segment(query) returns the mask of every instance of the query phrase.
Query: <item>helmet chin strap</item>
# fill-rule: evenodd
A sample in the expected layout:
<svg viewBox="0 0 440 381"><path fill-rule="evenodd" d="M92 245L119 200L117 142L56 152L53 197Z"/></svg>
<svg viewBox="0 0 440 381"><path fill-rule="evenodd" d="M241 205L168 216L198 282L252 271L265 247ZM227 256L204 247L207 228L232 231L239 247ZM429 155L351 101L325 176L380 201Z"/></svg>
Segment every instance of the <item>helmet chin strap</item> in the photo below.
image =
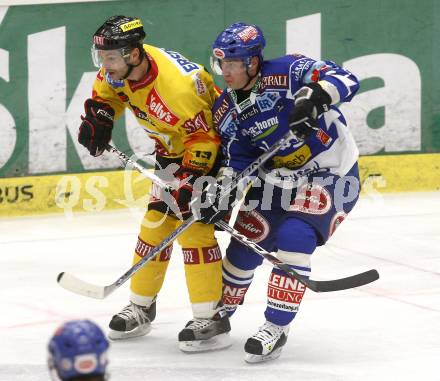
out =
<svg viewBox="0 0 440 381"><path fill-rule="evenodd" d="M144 53L143 49L140 49L140 59L139 63L135 65L127 63L128 68L126 73L122 78L122 80L124 80L128 78L132 72L132 70L136 67L137 67L142 64L143 61L145 57L145 53Z"/></svg>

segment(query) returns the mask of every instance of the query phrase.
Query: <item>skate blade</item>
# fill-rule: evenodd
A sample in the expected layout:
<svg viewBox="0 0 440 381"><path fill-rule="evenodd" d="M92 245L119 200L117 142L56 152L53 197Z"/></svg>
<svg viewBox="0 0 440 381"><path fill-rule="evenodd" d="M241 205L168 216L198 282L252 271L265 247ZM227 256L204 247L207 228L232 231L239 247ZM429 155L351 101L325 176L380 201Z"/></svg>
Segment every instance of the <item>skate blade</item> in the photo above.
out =
<svg viewBox="0 0 440 381"><path fill-rule="evenodd" d="M251 364L264 362L277 359L281 355L282 347L281 347L266 355L258 355L247 353L246 353L245 357L245 361L248 363L253 363Z"/></svg>
<svg viewBox="0 0 440 381"><path fill-rule="evenodd" d="M232 341L228 333L224 333L207 340L183 341L179 342L179 349L186 353L191 353L212 351L226 348L232 345Z"/></svg>
<svg viewBox="0 0 440 381"><path fill-rule="evenodd" d="M138 327L130 331L118 331L110 329L108 334L108 338L111 340L123 340L147 335L151 330L152 328L150 324L144 327Z"/></svg>

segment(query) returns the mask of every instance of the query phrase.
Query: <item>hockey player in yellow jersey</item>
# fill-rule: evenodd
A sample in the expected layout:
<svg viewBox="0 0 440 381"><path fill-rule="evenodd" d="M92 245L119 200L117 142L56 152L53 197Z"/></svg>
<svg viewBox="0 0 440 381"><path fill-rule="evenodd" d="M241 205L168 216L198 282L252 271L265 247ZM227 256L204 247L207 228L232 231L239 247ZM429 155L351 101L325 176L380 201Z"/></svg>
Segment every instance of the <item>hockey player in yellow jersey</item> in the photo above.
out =
<svg viewBox="0 0 440 381"><path fill-rule="evenodd" d="M194 180L198 177L214 171L220 141L213 127L211 109L218 94L210 75L202 66L187 59L179 53L143 44L145 33L140 19L123 16L113 16L104 23L93 36L92 56L95 64L100 68L93 86L92 98L85 101L85 115L79 131L78 140L94 157L102 154L111 138L114 119L119 118L127 107L132 111L140 125L156 143L156 169L162 169L172 164L179 169L174 174L183 184L174 194L179 218L188 214ZM214 235L214 226L196 222L177 239L183 248L186 280L194 317L178 335L180 350L191 352L224 348L230 345L229 335L230 327L228 318L221 304L222 291L221 255ZM109 339L123 339L148 334L156 314L156 299L162 285L171 254L171 247L167 247L163 252L140 269L131 280L130 304L114 315L110 323ZM177 228L182 219L177 218L172 207L153 197L150 201L140 231L133 259L134 264Z"/></svg>

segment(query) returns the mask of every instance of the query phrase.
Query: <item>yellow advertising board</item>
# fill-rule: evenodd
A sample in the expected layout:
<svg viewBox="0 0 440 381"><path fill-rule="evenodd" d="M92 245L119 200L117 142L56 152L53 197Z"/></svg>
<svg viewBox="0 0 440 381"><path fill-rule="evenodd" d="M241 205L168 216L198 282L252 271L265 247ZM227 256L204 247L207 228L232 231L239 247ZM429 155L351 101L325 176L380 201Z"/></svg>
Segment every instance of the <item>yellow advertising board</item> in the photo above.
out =
<svg viewBox="0 0 440 381"><path fill-rule="evenodd" d="M145 208L149 195L151 182L136 172L129 170L58 175L12 178L0 179L0 217L18 216L53 213L94 212L106 209L125 208Z"/></svg>

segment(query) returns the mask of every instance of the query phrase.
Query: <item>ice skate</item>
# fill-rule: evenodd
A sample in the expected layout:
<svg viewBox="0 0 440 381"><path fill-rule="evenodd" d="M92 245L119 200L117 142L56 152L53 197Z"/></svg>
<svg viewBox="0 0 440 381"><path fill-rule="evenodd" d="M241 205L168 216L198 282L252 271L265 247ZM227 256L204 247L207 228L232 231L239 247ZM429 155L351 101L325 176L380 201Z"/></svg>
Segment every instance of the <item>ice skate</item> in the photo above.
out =
<svg viewBox="0 0 440 381"><path fill-rule="evenodd" d="M156 302L154 301L149 307L145 307L137 305L132 302L128 305L120 312L118 314L114 315L109 325L110 330L108 336L112 340L118 340L141 336L148 334L151 330L151 322L155 319L156 313Z"/></svg>
<svg viewBox="0 0 440 381"><path fill-rule="evenodd" d="M267 321L266 321L264 325L260 327L258 332L247 340L245 347L245 361L249 363L256 363L275 359L279 357L283 347L287 341L289 326L279 326Z"/></svg>
<svg viewBox="0 0 440 381"><path fill-rule="evenodd" d="M228 347L231 345L231 340L228 332L231 330L229 319L226 312L222 309L209 319L196 318L189 321L184 328L179 334L178 338L179 342L179 348L184 352L199 352L216 350Z"/></svg>

